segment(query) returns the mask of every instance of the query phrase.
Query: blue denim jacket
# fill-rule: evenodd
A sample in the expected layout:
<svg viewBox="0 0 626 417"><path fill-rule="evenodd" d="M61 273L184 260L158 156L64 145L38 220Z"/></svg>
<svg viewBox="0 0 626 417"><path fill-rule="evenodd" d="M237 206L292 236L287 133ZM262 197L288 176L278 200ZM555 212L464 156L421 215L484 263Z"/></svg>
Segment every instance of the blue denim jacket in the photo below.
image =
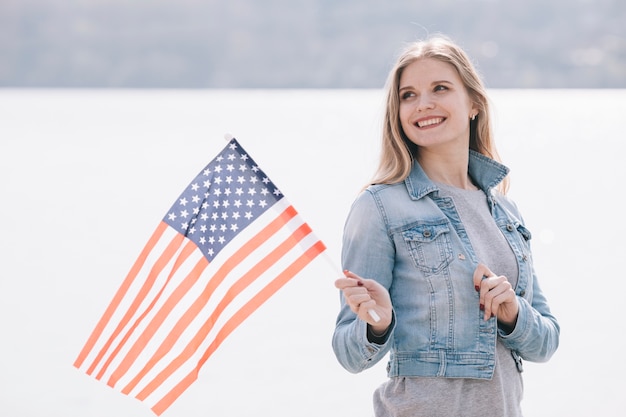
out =
<svg viewBox="0 0 626 417"><path fill-rule="evenodd" d="M469 174L476 184L485 191L494 220L508 241L518 262L519 276L515 290L519 303L519 315L514 329L499 328L496 318L485 321L479 307L479 293L475 291L472 277L478 261L451 199L439 197L438 188L426 175L417 162L404 182L390 185L373 185L360 194L353 204L345 224L342 254L342 266L365 278L375 279L388 289L392 300L394 317L388 337L380 344L368 341L366 323L356 317L341 297L341 307L333 337L333 348L340 363L349 371L355 373L371 367L390 352L387 370L389 376L461 377L491 379L495 367L496 343L498 336L521 365L520 357L535 362L547 361L557 349L560 329L539 286L533 267L530 245L531 234L525 227L516 206L494 188L501 182L508 172L508 168L478 153L470 151Z"/></svg>

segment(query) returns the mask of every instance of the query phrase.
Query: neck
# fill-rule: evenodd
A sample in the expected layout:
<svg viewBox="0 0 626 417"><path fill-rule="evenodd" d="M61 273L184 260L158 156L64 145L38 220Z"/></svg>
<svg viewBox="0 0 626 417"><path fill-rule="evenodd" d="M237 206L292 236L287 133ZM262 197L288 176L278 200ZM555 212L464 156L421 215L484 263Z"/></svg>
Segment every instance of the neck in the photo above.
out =
<svg viewBox="0 0 626 417"><path fill-rule="evenodd" d="M469 189L473 190L477 189L468 174L469 152L463 152L455 154L441 154L429 152L422 148L418 155L418 161L426 174L432 181L449 185L463 189Z"/></svg>

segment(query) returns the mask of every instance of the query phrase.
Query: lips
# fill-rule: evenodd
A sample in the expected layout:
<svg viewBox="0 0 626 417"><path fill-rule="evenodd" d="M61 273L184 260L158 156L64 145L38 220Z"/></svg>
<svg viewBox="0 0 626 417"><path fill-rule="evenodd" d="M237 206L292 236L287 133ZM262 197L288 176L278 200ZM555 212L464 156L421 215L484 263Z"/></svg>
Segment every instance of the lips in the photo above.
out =
<svg viewBox="0 0 626 417"><path fill-rule="evenodd" d="M441 124L445 119L446 118L440 117L428 117L430 118L426 118L418 120L415 124L417 127L422 128L428 127Z"/></svg>

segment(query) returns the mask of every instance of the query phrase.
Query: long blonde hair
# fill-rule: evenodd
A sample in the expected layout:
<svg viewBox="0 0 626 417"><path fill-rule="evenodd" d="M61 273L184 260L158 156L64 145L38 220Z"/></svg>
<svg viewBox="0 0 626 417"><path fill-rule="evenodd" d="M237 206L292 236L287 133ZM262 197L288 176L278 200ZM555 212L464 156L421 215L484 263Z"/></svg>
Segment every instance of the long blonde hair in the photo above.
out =
<svg viewBox="0 0 626 417"><path fill-rule="evenodd" d="M371 184L389 184L403 181L410 173L413 161L416 157L418 152L418 146L409 140L402 129L399 114L399 84L403 70L412 63L422 58L432 58L452 65L457 71L467 91L470 98L478 110L477 118L470 122L470 149L498 161L501 161L493 139L488 98L482 81L467 54L456 44L447 37L439 35L425 40L410 43L400 55L389 75L386 86L387 93L386 108L383 121L382 148L378 168ZM506 177L499 187L500 191L505 193L508 187L508 181Z"/></svg>

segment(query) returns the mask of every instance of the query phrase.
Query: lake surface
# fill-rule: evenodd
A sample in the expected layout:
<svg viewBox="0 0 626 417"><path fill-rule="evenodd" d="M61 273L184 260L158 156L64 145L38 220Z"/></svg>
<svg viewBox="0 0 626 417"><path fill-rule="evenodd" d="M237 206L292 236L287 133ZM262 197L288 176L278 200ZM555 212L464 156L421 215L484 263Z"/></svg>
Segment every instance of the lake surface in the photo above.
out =
<svg viewBox="0 0 626 417"><path fill-rule="evenodd" d="M117 392L72 367L72 363L144 244L175 198L204 165L225 145L224 133L232 133L283 192L326 245L332 262L338 265L343 221L356 194L372 173L377 160L383 99L381 90L14 90L0 90L0 358L0 415L15 417L154 416L144 404ZM626 90L491 90L497 144L505 163L511 168L511 191L532 233L535 265L543 288L562 327L561 347L550 362L542 364L525 363L525 415L535 417L622 416L626 413L623 308L626 286L622 260L626 258L624 196L626 136L623 131ZM204 367L197 382L163 415L169 417L222 416L372 416L371 392L386 379L384 362L359 375L348 374L335 360L330 343L339 298L333 284L337 272L320 257L281 290L228 338Z"/></svg>

